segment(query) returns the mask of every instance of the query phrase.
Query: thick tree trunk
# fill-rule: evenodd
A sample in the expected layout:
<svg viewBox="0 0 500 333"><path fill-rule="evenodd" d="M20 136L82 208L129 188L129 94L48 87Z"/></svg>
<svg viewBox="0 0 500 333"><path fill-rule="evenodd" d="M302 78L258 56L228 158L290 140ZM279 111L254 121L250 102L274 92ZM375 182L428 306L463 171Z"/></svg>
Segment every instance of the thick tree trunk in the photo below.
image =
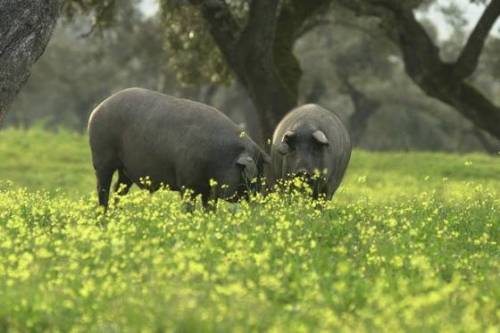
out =
<svg viewBox="0 0 500 333"><path fill-rule="evenodd" d="M263 143L272 137L274 129L283 116L297 104L297 96L290 92L281 80L275 71L274 67L262 65L259 61L251 61L247 60L244 67L239 70L239 76L243 77L240 81L247 91L256 109L263 137L258 139Z"/></svg>
<svg viewBox="0 0 500 333"><path fill-rule="evenodd" d="M14 98L29 77L31 68L34 62L42 55L49 40L58 17L60 9L60 0L0 0L0 122Z"/></svg>
<svg viewBox="0 0 500 333"><path fill-rule="evenodd" d="M247 24L241 28L233 16L225 0L213 0L209 1L189 0L194 5L199 6L201 12L209 27L212 37L239 81L246 90L255 106L263 135L258 141L265 142L272 136L275 127L285 114L297 105L298 97L298 86L302 72L299 63L293 53L293 46L305 22L317 11L328 4L331 0L291 0L285 3L275 0L251 0Z"/></svg>

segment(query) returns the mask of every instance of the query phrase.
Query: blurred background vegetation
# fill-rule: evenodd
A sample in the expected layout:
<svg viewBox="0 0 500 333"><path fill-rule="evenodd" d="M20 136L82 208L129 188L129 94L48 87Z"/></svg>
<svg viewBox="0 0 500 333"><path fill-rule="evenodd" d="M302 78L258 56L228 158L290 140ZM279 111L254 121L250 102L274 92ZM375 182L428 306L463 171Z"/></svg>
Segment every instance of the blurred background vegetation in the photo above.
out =
<svg viewBox="0 0 500 333"><path fill-rule="evenodd" d="M1 127L27 128L40 124L50 129L64 128L84 132L89 114L98 103L114 92L130 86L138 86L192 99L215 106L246 127L253 137L261 136L258 115L246 90L235 78L214 43L199 13L178 1L163 0L159 2L134 0L106 1L101 2L77 0L66 3L64 17L59 23L44 54L35 65L30 79L16 99ZM293 43L293 53L299 62L298 103L314 102L336 111L349 126L356 147L372 150L436 150L456 152L482 151L494 153L500 150L500 142L465 118L462 114L438 100L427 96L406 74L401 52L370 17L356 17L354 13L340 7L329 8L303 24ZM454 59L465 44L470 30L470 16L459 2L423 1L415 14L440 50L442 59ZM494 103L500 104L500 30L494 28L483 51L479 65L472 76L466 79ZM244 21L248 10L248 1L227 1L237 21ZM438 12L448 28L445 33L428 18Z"/></svg>

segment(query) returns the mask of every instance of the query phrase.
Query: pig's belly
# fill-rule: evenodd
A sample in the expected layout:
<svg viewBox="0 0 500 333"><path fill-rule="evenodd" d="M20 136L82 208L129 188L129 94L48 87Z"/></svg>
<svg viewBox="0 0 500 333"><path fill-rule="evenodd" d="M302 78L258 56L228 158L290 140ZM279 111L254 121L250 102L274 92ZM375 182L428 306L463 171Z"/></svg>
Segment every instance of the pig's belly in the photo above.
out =
<svg viewBox="0 0 500 333"><path fill-rule="evenodd" d="M161 185L165 185L174 190L180 190L182 184L177 184L176 170L174 164L168 160L168 156L158 156L144 148L134 147L123 152L121 158L123 166L123 170L126 176L141 188L146 188L152 190L157 190Z"/></svg>

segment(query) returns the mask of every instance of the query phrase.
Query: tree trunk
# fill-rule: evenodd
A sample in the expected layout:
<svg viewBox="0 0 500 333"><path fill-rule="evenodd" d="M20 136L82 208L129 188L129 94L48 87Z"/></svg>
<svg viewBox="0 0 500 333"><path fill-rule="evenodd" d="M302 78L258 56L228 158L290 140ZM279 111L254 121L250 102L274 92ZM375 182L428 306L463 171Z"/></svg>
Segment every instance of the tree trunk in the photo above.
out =
<svg viewBox="0 0 500 333"><path fill-rule="evenodd" d="M263 136L257 140L264 144L272 135L275 127L285 114L297 105L298 97L298 86L302 72L298 61L293 53L293 46L306 20L330 2L330 0L291 0L284 3L277 0L251 0L246 26L241 27L238 21L234 18L225 0L213 0L209 1L189 0L192 4L198 6L207 24L213 38L228 64L241 84L247 91L256 109Z"/></svg>
<svg viewBox="0 0 500 333"><path fill-rule="evenodd" d="M239 70L239 75L243 77L242 84L246 89L256 109L263 137L258 140L264 143L272 137L275 127L288 111L297 105L297 97L290 92L275 72L275 68L271 66L264 66L258 61L246 61L243 69Z"/></svg>
<svg viewBox="0 0 500 333"><path fill-rule="evenodd" d="M50 38L60 12L60 0L0 0L0 123L8 108L21 88L30 76L31 67L42 54Z"/></svg>

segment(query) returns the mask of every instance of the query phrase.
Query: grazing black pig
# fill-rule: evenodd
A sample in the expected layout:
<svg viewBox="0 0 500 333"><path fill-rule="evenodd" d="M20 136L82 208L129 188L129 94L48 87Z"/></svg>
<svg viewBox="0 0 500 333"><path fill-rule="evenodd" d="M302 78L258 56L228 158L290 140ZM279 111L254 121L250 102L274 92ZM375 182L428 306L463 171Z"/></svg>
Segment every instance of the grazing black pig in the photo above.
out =
<svg viewBox="0 0 500 333"><path fill-rule="evenodd" d="M278 180L299 176L304 177L312 188L314 199L323 194L329 201L340 185L349 161L352 149L349 134L338 116L332 112L314 104L308 104L296 108L287 114L278 125L274 132L271 150L272 170L272 178L274 183Z"/></svg>
<svg viewBox="0 0 500 333"><path fill-rule="evenodd" d="M207 207L209 200L220 198L230 201L234 201L246 195L251 180L262 175L263 165L270 158L225 115L219 111L207 105L184 99L177 98L141 88L129 88L121 91L109 97L96 107L90 116L88 128L92 159L97 179L97 188L100 205L107 207L111 182L114 172L118 171L118 179L115 190L125 195L133 183L154 192L163 184L175 191L191 190L194 195L201 194L203 205ZM147 177L146 183L140 180ZM219 185L214 186L213 180Z"/></svg>

